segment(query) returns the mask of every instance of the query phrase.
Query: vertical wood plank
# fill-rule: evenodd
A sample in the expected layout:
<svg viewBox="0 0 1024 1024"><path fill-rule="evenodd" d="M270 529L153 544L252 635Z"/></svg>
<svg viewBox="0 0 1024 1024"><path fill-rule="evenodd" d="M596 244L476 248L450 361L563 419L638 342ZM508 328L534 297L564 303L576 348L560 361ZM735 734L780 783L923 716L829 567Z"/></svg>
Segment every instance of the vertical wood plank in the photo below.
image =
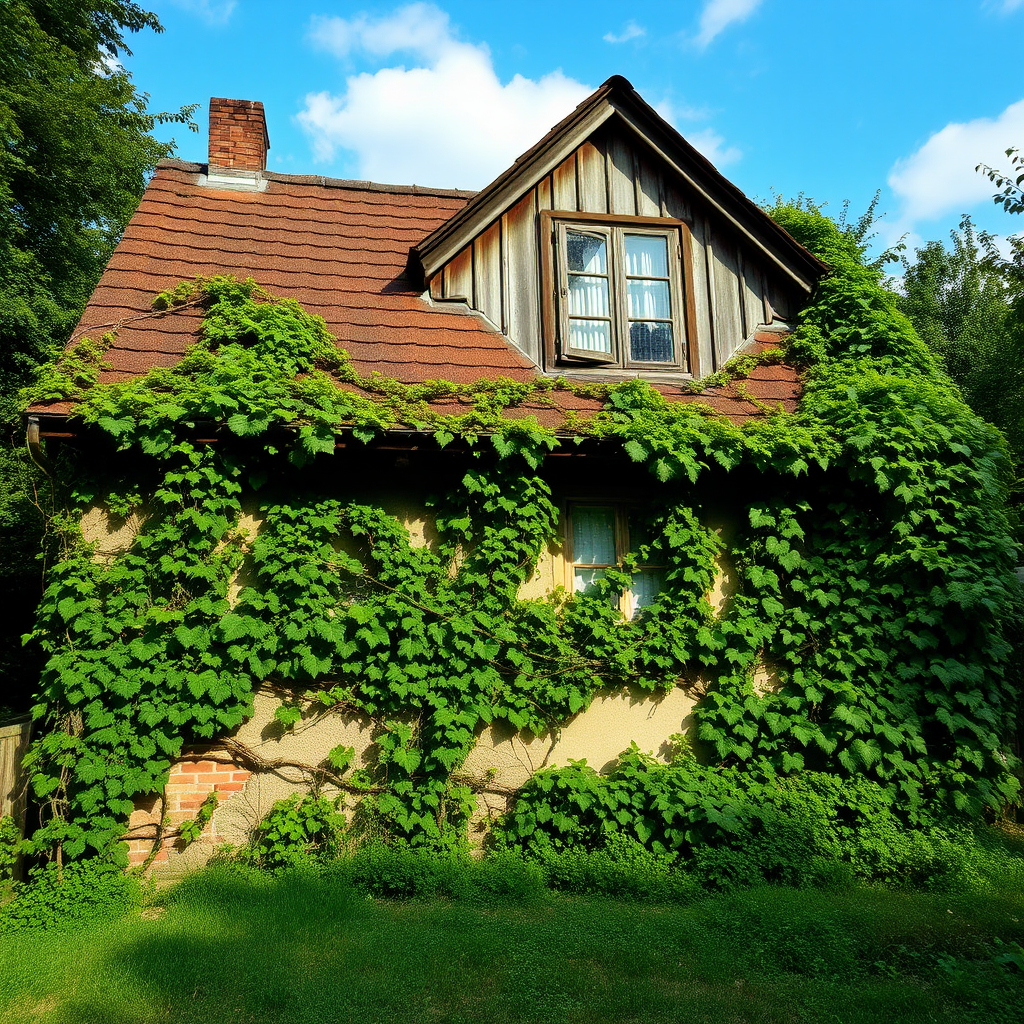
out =
<svg viewBox="0 0 1024 1024"><path fill-rule="evenodd" d="M692 302L695 313L696 345L698 359L697 376L705 376L713 372L716 368L714 356L714 337L709 296L710 292L707 246L707 225L704 218L699 217L694 220L691 231L691 267L693 283L693 293L687 302Z"/></svg>
<svg viewBox="0 0 1024 1024"><path fill-rule="evenodd" d="M536 193L532 190L503 216L507 253L508 292L509 298L507 336L532 359L539 363L541 359L539 284L540 265L537 240Z"/></svg>
<svg viewBox="0 0 1024 1024"><path fill-rule="evenodd" d="M496 221L478 237L474 243L474 279L475 307L486 316L500 329L502 325L501 248L500 227Z"/></svg>
<svg viewBox="0 0 1024 1024"><path fill-rule="evenodd" d="M431 298L436 300L444 297L443 271L439 271L430 279L429 286L429 293Z"/></svg>
<svg viewBox="0 0 1024 1024"><path fill-rule="evenodd" d="M614 135L607 140L606 164L607 186L610 214L635 216L637 212L636 207L635 168L632 150L620 136Z"/></svg>
<svg viewBox="0 0 1024 1024"><path fill-rule="evenodd" d="M692 223L694 217L690 204L685 196L676 188L667 182L663 194L664 206L664 215Z"/></svg>
<svg viewBox="0 0 1024 1024"><path fill-rule="evenodd" d="M734 255L738 289L739 329L740 336L745 340L749 337L750 331L747 321L744 280L745 274L745 256L742 245L738 245L733 251Z"/></svg>
<svg viewBox="0 0 1024 1024"><path fill-rule="evenodd" d="M636 162L636 199L638 215L656 217L661 215L661 207L662 182L661 176L642 155L638 155Z"/></svg>
<svg viewBox="0 0 1024 1024"><path fill-rule="evenodd" d="M502 332L508 337L509 331L509 310L510 306L509 289L509 263L508 244L506 226L506 220L503 215L499 220L500 257L501 263L500 271L501 291L501 319L500 323Z"/></svg>
<svg viewBox="0 0 1024 1024"><path fill-rule="evenodd" d="M745 312L745 327L748 338L761 325L766 322L765 316L764 293L764 273L759 261L753 258L751 254L745 252L743 263L743 297Z"/></svg>
<svg viewBox="0 0 1024 1024"><path fill-rule="evenodd" d="M800 308L801 302L791 288L787 288L779 279L777 275L768 275L766 282L766 300L777 318L791 322Z"/></svg>
<svg viewBox="0 0 1024 1024"><path fill-rule="evenodd" d="M724 237L719 231L714 237L712 250L714 259L712 299L714 306L713 312L715 328L715 351L716 365L722 366L745 341L741 289L735 244L731 238Z"/></svg>
<svg viewBox="0 0 1024 1024"><path fill-rule="evenodd" d="M683 267L683 290L685 306L682 319L685 333L685 369L697 379L700 375L700 360L698 348L698 335L696 311L694 301L693 248L691 231L685 221L681 227L681 255Z"/></svg>
<svg viewBox="0 0 1024 1024"><path fill-rule="evenodd" d="M472 246L467 246L446 265L444 275L445 299L463 298L471 302L473 285L472 272Z"/></svg>
<svg viewBox="0 0 1024 1024"><path fill-rule="evenodd" d="M577 165L579 184L579 209L584 212L601 213L608 213L607 202L607 184L605 154L592 142L586 141L577 151Z"/></svg>
<svg viewBox="0 0 1024 1024"><path fill-rule="evenodd" d="M553 187L550 175L542 179L538 184L536 188L536 206L538 211L555 209L552 199Z"/></svg>
<svg viewBox="0 0 1024 1024"><path fill-rule="evenodd" d="M29 744L32 722L26 721L0 727L0 817L14 816L21 827L21 815L24 810L24 802L21 797L23 780L21 770L22 760Z"/></svg>
<svg viewBox="0 0 1024 1024"><path fill-rule="evenodd" d="M576 158L574 153L552 172L553 202L553 209L565 211L575 211L579 209L578 205L576 183Z"/></svg>

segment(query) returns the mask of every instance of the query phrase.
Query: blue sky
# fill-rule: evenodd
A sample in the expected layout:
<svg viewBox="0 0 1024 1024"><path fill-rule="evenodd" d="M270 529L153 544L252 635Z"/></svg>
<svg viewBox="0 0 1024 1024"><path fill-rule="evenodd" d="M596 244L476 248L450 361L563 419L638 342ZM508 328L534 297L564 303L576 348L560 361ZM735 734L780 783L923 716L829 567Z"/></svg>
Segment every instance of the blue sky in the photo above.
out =
<svg viewBox="0 0 1024 1024"><path fill-rule="evenodd" d="M149 0L167 30L134 37L125 64L155 111L199 102L200 135L174 129L181 158L203 162L206 156L206 112L210 96L263 100L267 111L271 170L463 188L481 188L609 75L621 74L751 198L805 194L837 214L846 198L857 216L881 188L879 242L944 238L966 211L984 228L1002 235L1024 227L990 203L991 186L973 169L978 162L999 163L1007 146L1024 146L1024 0L681 0L640 4L539 0L415 3L264 2L260 0Z"/></svg>

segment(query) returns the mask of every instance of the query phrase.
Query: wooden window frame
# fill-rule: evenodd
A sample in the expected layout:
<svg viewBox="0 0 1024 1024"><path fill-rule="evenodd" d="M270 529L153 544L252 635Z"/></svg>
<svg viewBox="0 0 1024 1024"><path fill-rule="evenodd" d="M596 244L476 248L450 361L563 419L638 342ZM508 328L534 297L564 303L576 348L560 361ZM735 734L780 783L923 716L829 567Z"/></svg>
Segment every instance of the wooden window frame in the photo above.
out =
<svg viewBox="0 0 1024 1024"><path fill-rule="evenodd" d="M636 503L589 498L580 500L573 499L565 502L563 512L564 531L563 536L563 553L566 591L570 594L577 594L575 572L577 568L592 569L614 568L622 564L623 559L631 550L629 531L630 515L640 511L640 505ZM576 562L574 553L573 509L582 507L609 509L614 513L614 537L616 562L608 564ZM632 588L628 588L619 593L616 606L626 621L632 620L641 609L636 605ZM639 570L658 570L664 573L668 565L657 563L646 563L638 567Z"/></svg>
<svg viewBox="0 0 1024 1024"><path fill-rule="evenodd" d="M542 324L546 365L555 368L633 376L662 374L687 378L698 377L691 235L687 222L674 218L613 215L567 211L547 210L540 212ZM665 237L668 242L670 299L675 348L673 362L640 361L629 358L627 290L624 268L624 237L626 233L648 234ZM609 242L607 252L610 289L612 348L611 355L568 349L567 268L565 257L565 232L575 227L582 231L604 234Z"/></svg>

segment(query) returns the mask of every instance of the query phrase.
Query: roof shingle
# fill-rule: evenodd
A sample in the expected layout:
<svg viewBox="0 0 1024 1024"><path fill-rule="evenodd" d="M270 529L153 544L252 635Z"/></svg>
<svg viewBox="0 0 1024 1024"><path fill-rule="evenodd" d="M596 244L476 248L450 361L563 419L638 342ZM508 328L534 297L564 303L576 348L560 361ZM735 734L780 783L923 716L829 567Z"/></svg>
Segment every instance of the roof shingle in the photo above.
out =
<svg viewBox="0 0 1024 1024"><path fill-rule="evenodd" d="M162 161L83 314L71 340L116 331L99 382L119 381L176 363L197 336L202 321L197 310L151 311L155 294L197 276L232 275L240 279L251 277L271 294L298 301L307 311L321 316L361 376L376 371L409 384L441 378L460 383L501 376L527 382L539 372L533 362L485 320L455 303L434 304L405 275L410 248L453 216L473 194L268 173L265 191L230 191L201 184L202 165ZM800 392L799 376L790 367L759 366L739 390L733 385L698 393L667 385L657 385L668 398L707 404L737 422L765 415L764 405L794 409ZM531 403L520 410L555 428L562 424L565 410L596 411L600 403L559 391L551 395L557 406ZM65 415L72 407L62 401L29 410ZM777 336L760 336L764 344Z"/></svg>

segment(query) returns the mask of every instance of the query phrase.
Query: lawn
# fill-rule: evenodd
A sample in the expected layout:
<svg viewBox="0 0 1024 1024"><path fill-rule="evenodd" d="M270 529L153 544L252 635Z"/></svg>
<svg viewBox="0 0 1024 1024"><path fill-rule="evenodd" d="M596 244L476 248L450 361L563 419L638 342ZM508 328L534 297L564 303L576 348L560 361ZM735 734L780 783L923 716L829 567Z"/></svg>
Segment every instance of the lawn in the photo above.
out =
<svg viewBox="0 0 1024 1024"><path fill-rule="evenodd" d="M699 898L684 904L535 893L531 896L396 901L371 897L331 870L294 872L278 876L213 867L149 898L149 905L126 916L47 930L26 929L0 937L0 1020L105 1024L277 1022L710 1022L1019 1023L1024 1003L1024 976L1016 962L1024 936L1024 893L967 897L859 886L842 892L763 886Z"/></svg>

